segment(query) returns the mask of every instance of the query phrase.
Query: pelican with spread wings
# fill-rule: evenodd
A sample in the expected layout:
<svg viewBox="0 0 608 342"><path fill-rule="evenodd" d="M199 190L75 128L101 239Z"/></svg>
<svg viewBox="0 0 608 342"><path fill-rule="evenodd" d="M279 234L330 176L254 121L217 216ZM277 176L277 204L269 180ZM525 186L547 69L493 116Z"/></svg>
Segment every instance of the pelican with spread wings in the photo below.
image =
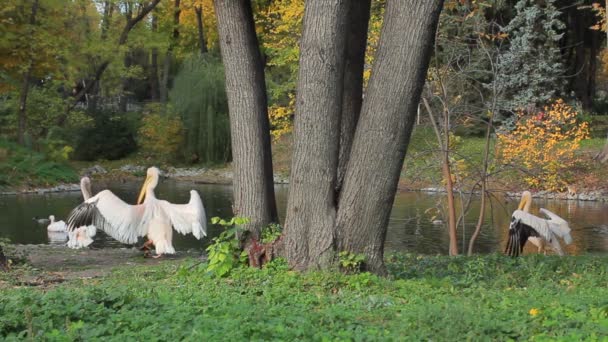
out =
<svg viewBox="0 0 608 342"><path fill-rule="evenodd" d="M565 255L558 240L558 237L562 238L566 244L572 243L572 238L570 234L571 230L567 222L563 219L549 210L542 208L538 210L548 218L546 219L541 218L529 213L531 202L531 192L525 191L522 196L518 209L513 212L509 229L509 238L506 248L505 253L515 257L520 255L526 242L530 241L539 248L539 252L544 249L547 244L559 255Z"/></svg>
<svg viewBox="0 0 608 342"><path fill-rule="evenodd" d="M206 235L206 216L202 201L197 191L190 190L190 201L186 204L173 204L167 201L157 199L154 192L159 180L159 171L156 167L152 167L147 170L147 176L140 193L136 205L130 205L124 202L110 191L105 190L90 198L73 210L68 219L68 231L73 230L78 227L92 224L117 240L123 243L132 244L136 243L139 237L147 236L148 241L145 245L154 244L157 257L165 254L174 254L175 250L172 244L173 229L184 235L190 233L199 239Z"/></svg>

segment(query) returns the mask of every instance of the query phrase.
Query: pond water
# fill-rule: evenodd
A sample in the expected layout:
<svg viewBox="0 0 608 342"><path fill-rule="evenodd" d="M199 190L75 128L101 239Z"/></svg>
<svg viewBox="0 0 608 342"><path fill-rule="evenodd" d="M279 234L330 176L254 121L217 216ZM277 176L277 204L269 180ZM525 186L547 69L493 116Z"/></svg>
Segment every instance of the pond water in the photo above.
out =
<svg viewBox="0 0 608 342"><path fill-rule="evenodd" d="M447 254L448 240L447 229L443 223L435 221L433 208L444 199L442 195L417 192L399 192L396 196L387 233L386 250L427 254ZM46 226L33 221L32 217L47 217L52 214L59 219L65 219L69 212L82 201L81 194L77 192L64 193L30 194L0 196L0 237L9 238L13 243L30 244L65 243L62 236L48 236ZM565 247L568 254L599 253L608 253L608 204L599 202L589 202L542 200L534 199L532 213L538 213L538 207L544 207L556 213L570 222L574 243ZM232 188L228 185L197 184L190 182L177 182L165 179L156 189L157 198L165 199L175 203L186 203L189 199L189 189L196 189L201 194L208 218L215 216L227 218L232 216L231 209ZM517 205L517 200L509 201L493 201L493 209L487 208L486 220L476 246L476 253L490 253L503 250L506 242L508 225L511 213ZM141 184L137 182L98 184L93 183L93 192L108 188L124 200L132 204L135 200ZM209 238L200 241L190 236L184 236L174 233L174 245L177 250L202 249L209 245ZM470 213L465 220L464 235L468 241L476 223L479 201L473 200ZM283 185L275 187L280 214L283 221L286 205L288 187ZM124 246L111 238L99 233L93 246L98 248ZM209 224L208 229L210 238L218 235L221 229ZM459 232L459 243L462 243L463 229L460 225ZM534 248L527 246L528 251L535 252ZM456 205L460 206L458 199Z"/></svg>

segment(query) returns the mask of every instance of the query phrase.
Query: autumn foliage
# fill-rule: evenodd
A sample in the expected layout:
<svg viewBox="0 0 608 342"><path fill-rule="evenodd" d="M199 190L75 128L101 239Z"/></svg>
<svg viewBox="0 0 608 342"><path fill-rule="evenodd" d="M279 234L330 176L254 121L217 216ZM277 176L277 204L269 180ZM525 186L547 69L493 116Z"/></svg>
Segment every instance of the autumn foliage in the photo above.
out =
<svg viewBox="0 0 608 342"><path fill-rule="evenodd" d="M524 179L529 186L538 189L543 189L555 191L564 189L571 177L571 171L580 161L575 152L579 147L581 141L588 138L589 134L588 124L579 120L577 112L562 100L557 100L551 105L546 107L541 111L531 114L520 112L514 130L498 134L498 148L504 164L520 165L524 168L525 174Z"/></svg>

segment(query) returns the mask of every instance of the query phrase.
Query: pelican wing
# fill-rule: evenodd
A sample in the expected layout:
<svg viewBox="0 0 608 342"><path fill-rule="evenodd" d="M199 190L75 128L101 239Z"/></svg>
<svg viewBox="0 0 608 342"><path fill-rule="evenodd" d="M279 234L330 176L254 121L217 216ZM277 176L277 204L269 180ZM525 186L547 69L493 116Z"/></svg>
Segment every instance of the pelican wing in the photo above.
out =
<svg viewBox="0 0 608 342"><path fill-rule="evenodd" d="M530 218L535 218L538 220L545 221L521 210L517 210L512 214L511 223L509 229L509 237L505 251L507 255L515 257L519 256L522 252L525 244L530 236L543 237L534 227L529 224L532 220L535 224L539 224Z"/></svg>
<svg viewBox="0 0 608 342"><path fill-rule="evenodd" d="M572 243L572 238L570 234L571 230L566 220L562 218L554 213L546 209L542 208L541 207L540 212L548 218L549 225L549 229L558 236L564 239L564 243L568 244Z"/></svg>
<svg viewBox="0 0 608 342"><path fill-rule="evenodd" d="M124 202L109 190L104 190L84 202L73 210L70 214L68 220L68 230L71 231L82 226L94 225L122 243L132 244L137 242L138 237L143 236L147 233L147 226L144 217L145 209L145 205L130 205Z"/></svg>
<svg viewBox="0 0 608 342"><path fill-rule="evenodd" d="M160 205L169 218L171 223L175 230L182 234L192 233L197 239L207 235L206 226L206 219L205 210L201 199L197 191L191 189L190 194L191 196L188 204L175 204L165 201L159 201Z"/></svg>

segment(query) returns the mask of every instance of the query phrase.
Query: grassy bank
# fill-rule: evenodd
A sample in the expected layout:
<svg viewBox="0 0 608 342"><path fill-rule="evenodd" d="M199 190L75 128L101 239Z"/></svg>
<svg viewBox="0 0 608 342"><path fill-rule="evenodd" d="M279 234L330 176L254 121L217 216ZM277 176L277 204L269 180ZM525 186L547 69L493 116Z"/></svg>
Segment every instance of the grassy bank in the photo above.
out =
<svg viewBox="0 0 608 342"><path fill-rule="evenodd" d="M10 187L14 188L27 187L50 186L59 183L75 182L79 179L76 171L65 162L53 160L41 153L30 150L12 142L4 140L0 140L0 187Z"/></svg>
<svg viewBox="0 0 608 342"><path fill-rule="evenodd" d="M303 274L287 270L284 264L277 262L262 270L243 268L228 278L219 279L208 276L195 261L168 262L160 265L124 267L101 279L76 280L49 288L13 288L0 291L0 335L9 340L27 339L56 341L87 340L261 340L497 340L600 340L608 335L608 256L556 257L532 256L516 259L496 255L468 258L397 255L389 258L390 278L379 278L369 274L347 275L318 272Z"/></svg>

